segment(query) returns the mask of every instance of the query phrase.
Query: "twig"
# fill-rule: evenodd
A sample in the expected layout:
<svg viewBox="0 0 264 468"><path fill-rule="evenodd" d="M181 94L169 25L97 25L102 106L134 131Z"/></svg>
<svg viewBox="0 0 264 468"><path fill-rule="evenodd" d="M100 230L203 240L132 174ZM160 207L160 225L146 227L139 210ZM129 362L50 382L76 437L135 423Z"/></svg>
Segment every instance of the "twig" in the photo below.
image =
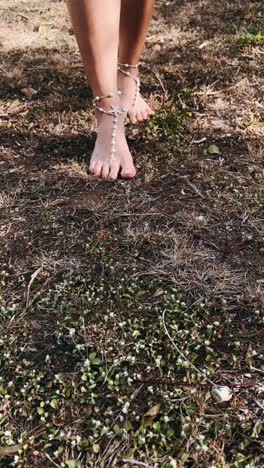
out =
<svg viewBox="0 0 264 468"><path fill-rule="evenodd" d="M199 140L194 140L190 143L193 144L199 144L204 142L208 139L205 137L204 137Z"/></svg>
<svg viewBox="0 0 264 468"><path fill-rule="evenodd" d="M27 16L21 13L17 13L16 17L17 16L18 16L24 19L28 20L31 19Z"/></svg>
<svg viewBox="0 0 264 468"><path fill-rule="evenodd" d="M123 459L121 460L125 463L128 463L139 466L146 468L153 468L153 465L150 465L133 459L129 458L130 459Z"/></svg>
<svg viewBox="0 0 264 468"><path fill-rule="evenodd" d="M170 218L175 218L175 216L174 215L170 215L166 213L159 212L155 213L148 213L144 212L146 213L121 213L116 215L114 214L112 218L128 217L139 216L164 216Z"/></svg>
<svg viewBox="0 0 264 468"><path fill-rule="evenodd" d="M166 93L166 90L161 80L159 73L154 70L156 69L153 69L153 73L157 79L164 93Z"/></svg>
<svg viewBox="0 0 264 468"><path fill-rule="evenodd" d="M54 466L59 467L61 466L59 465L52 460L48 453L45 453L45 455Z"/></svg>
<svg viewBox="0 0 264 468"><path fill-rule="evenodd" d="M0 449L0 461L3 458L7 456L9 456L17 452L23 447L23 444L16 444L18 445L14 445Z"/></svg>
<svg viewBox="0 0 264 468"><path fill-rule="evenodd" d="M166 90L161 80L159 73L154 69L153 69L148 65L144 62L141 62L141 66L144 68L145 68L154 74L154 75L157 79L164 93L166 93Z"/></svg>
<svg viewBox="0 0 264 468"><path fill-rule="evenodd" d="M165 332L173 345L182 358L188 363L190 367L191 367L204 379L208 381L211 385L215 386L216 384L205 375L190 361L188 359L182 352L178 347L172 338L169 332L165 322L165 317L166 311L164 310L162 315L162 319L163 325Z"/></svg>
<svg viewBox="0 0 264 468"><path fill-rule="evenodd" d="M197 194L198 195L202 198L205 199L206 197L200 192L196 186L189 181L188 176L182 176L179 178L182 178L186 180L186 182Z"/></svg>
<svg viewBox="0 0 264 468"><path fill-rule="evenodd" d="M36 437L40 436L43 432L43 427L41 424L39 427L30 431L26 440L22 443L14 445L8 447L0 448L0 460L5 457L15 453L19 450L28 442L32 442ZM36 431L35 433L34 435L34 431Z"/></svg>
<svg viewBox="0 0 264 468"><path fill-rule="evenodd" d="M29 295L31 286L33 282L38 275L42 270L42 264L31 276L30 282L29 282L27 290L26 303L26 307L28 306L29 300Z"/></svg>
<svg viewBox="0 0 264 468"><path fill-rule="evenodd" d="M252 369L262 374L264 374L264 370L259 369L252 366L251 365L251 369Z"/></svg>
<svg viewBox="0 0 264 468"><path fill-rule="evenodd" d="M258 407L259 405L259 409L260 407L263 411L264 410L264 406L259 402L260 401L254 400L257 405Z"/></svg>
<svg viewBox="0 0 264 468"><path fill-rule="evenodd" d="M258 336L260 336L264 335L264 329L263 329L247 334L240 334L240 337L245 338L250 338Z"/></svg>

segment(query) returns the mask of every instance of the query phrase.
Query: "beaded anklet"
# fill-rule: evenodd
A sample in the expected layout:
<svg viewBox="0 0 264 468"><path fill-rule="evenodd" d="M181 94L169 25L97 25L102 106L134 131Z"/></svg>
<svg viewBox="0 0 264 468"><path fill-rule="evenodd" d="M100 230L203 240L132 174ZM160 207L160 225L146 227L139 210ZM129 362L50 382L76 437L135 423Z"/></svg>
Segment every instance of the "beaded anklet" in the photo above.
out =
<svg viewBox="0 0 264 468"><path fill-rule="evenodd" d="M111 164L113 160L116 160L116 130L118 126L118 120L119 116L125 112L127 111L123 108L121 108L118 106L111 105L111 109L109 110L105 110L102 106L101 108L98 104L102 99L111 98L116 95L121 95L123 91L116 91L118 92L108 94L103 96L96 96L93 100L93 106L100 112L110 116L114 117L113 122L113 127L111 145L111 154L110 162Z"/></svg>
<svg viewBox="0 0 264 468"><path fill-rule="evenodd" d="M136 89L134 99L131 107L129 110L133 109L133 108L135 105L140 92L140 81L139 77L137 77L131 74L127 69L130 68L138 69L141 64L141 62L138 63L133 65L134 64L125 64L119 63L118 66L118 71L119 71L128 77L129 77L135 81L136 85ZM123 69L125 68L126 70Z"/></svg>

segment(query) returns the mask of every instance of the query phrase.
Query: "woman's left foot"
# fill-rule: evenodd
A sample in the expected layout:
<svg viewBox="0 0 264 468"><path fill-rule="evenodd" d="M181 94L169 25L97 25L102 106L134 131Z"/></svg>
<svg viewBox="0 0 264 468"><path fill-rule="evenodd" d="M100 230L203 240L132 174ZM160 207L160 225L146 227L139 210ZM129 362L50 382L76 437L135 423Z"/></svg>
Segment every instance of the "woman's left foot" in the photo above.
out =
<svg viewBox="0 0 264 468"><path fill-rule="evenodd" d="M134 124L148 119L154 112L142 97L140 94L138 95L134 106L131 109L132 103L133 105L136 89L136 85L135 81L130 77L123 74L122 72L118 71L118 86L120 90L124 93L121 98L122 107L129 109L127 115L131 123ZM138 71L134 69L133 70L129 69L130 73L137 77L138 75Z"/></svg>

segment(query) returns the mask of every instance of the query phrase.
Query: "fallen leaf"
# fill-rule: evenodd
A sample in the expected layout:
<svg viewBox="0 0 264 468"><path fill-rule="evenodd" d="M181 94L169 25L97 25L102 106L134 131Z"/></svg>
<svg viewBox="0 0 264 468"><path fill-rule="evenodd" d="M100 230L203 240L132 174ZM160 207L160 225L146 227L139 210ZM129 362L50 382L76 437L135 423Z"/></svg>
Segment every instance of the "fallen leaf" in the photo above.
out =
<svg viewBox="0 0 264 468"><path fill-rule="evenodd" d="M143 416L141 426L144 428L153 426L154 418L158 415L160 408L160 404L156 404L146 412Z"/></svg>
<svg viewBox="0 0 264 468"><path fill-rule="evenodd" d="M220 154L220 151L217 145L211 144L207 149L208 154L214 155L215 154Z"/></svg>
<svg viewBox="0 0 264 468"><path fill-rule="evenodd" d="M34 88L30 87L26 87L26 88L21 89L21 91L28 99L32 99L32 97L38 93Z"/></svg>
<svg viewBox="0 0 264 468"><path fill-rule="evenodd" d="M155 292L153 297L157 297L163 295L164 291L162 288L158 288Z"/></svg>
<svg viewBox="0 0 264 468"><path fill-rule="evenodd" d="M211 41L209 40L207 40L205 41L197 47L200 49L202 49L210 44Z"/></svg>

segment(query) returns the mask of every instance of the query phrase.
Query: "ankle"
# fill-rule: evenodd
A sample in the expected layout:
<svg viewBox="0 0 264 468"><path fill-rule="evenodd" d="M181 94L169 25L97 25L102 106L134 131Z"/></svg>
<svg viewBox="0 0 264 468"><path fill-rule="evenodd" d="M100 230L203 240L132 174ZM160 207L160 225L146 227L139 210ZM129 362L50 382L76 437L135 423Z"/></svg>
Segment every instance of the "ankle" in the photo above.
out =
<svg viewBox="0 0 264 468"><path fill-rule="evenodd" d="M112 107L112 106L121 107L121 93L122 95L121 91L120 94L114 93L110 93L104 97L100 98L100 100L95 101L99 108L103 109L105 111L111 111ZM94 100L96 99L95 97Z"/></svg>
<svg viewBox="0 0 264 468"><path fill-rule="evenodd" d="M120 74L128 73L133 76L138 77L139 73L139 68L141 64L141 62L136 63L119 60L118 66L118 70Z"/></svg>
<svg viewBox="0 0 264 468"><path fill-rule="evenodd" d="M131 75L129 76L128 76L123 73L119 70L118 71L118 79L119 83L124 81L128 81L129 78L131 81L131 78L139 79L139 74L138 70L133 70L133 72L129 74Z"/></svg>
<svg viewBox="0 0 264 468"><path fill-rule="evenodd" d="M110 116L105 114L106 113L101 113L96 111L96 117L98 125L97 130L98 128L98 131L102 129L112 128L113 126L113 118L115 118ZM118 116L118 122L115 122L116 127L115 128L115 132L117 132L122 129L123 129L125 121L127 114L125 113Z"/></svg>

